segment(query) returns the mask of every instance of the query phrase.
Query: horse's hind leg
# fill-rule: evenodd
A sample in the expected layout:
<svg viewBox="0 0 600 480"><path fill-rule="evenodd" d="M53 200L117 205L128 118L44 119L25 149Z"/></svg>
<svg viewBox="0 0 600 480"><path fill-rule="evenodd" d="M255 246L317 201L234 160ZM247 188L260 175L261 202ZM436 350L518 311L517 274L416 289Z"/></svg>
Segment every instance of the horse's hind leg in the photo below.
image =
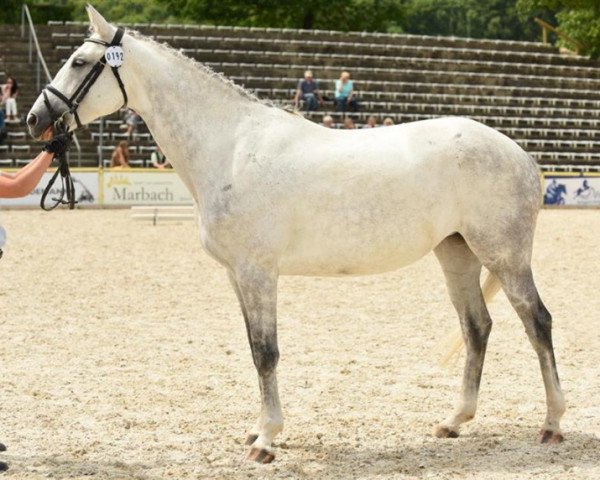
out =
<svg viewBox="0 0 600 480"><path fill-rule="evenodd" d="M565 403L558 376L553 347L551 331L552 317L542 302L539 295L534 282L531 268L527 266L516 270L504 269L495 272L498 277L509 300L523 322L525 329L530 341L538 356L546 393L547 413L545 422L540 433L540 442L545 443L558 443L562 441L563 437L560 431L560 420L565 410Z"/></svg>
<svg viewBox="0 0 600 480"><path fill-rule="evenodd" d="M8 464L4 462L0 461L0 472L2 472L8 470ZM0 443L0 452L6 451L6 447L4 444Z"/></svg>
<svg viewBox="0 0 600 480"><path fill-rule="evenodd" d="M230 279L239 300L243 312L254 363L258 373L262 405L260 415L255 428L248 437L246 442L250 447L247 458L262 463L270 463L274 458L271 448L272 440L283 428L283 420L278 393L276 374L276 368L279 357L277 338L276 317L277 273L267 268L263 268L253 265L245 265L230 272Z"/></svg>
<svg viewBox="0 0 600 480"><path fill-rule="evenodd" d="M459 317L467 353L460 398L453 414L435 427L434 434L438 437L458 437L459 426L473 418L475 414L480 383L487 343L492 324L483 296L480 285L481 263L458 233L445 239L434 251L443 269L450 297Z"/></svg>

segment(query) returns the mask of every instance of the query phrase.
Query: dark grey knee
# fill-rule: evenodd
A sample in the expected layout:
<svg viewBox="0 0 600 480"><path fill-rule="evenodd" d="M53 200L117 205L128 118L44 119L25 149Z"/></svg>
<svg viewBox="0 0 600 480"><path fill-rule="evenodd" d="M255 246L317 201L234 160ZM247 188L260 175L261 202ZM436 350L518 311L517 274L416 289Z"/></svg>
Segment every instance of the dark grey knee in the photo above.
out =
<svg viewBox="0 0 600 480"><path fill-rule="evenodd" d="M279 351L276 343L253 342L252 346L253 360L258 373L261 375L267 374L273 372L276 368L279 358Z"/></svg>

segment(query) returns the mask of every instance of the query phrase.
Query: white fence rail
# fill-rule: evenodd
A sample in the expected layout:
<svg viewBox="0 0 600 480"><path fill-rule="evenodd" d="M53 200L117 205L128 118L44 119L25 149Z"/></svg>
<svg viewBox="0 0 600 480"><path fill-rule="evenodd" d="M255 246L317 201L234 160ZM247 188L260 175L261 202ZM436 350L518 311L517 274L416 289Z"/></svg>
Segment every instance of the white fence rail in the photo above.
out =
<svg viewBox="0 0 600 480"><path fill-rule="evenodd" d="M194 206L190 205L184 205L182 206L135 206L131 207L131 218L135 220L150 220L155 226L159 221L188 220L192 220L196 218Z"/></svg>

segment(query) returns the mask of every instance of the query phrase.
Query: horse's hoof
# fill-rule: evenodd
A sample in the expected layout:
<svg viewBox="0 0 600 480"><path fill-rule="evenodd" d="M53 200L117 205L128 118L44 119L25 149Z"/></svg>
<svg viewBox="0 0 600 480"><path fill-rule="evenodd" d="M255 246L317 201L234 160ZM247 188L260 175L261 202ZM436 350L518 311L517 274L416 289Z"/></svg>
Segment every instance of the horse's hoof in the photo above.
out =
<svg viewBox="0 0 600 480"><path fill-rule="evenodd" d="M435 427L434 431L434 435L438 438L458 438L460 434L456 431L444 426L439 425Z"/></svg>
<svg viewBox="0 0 600 480"><path fill-rule="evenodd" d="M0 452L3 452L7 450L7 448L4 444L0 443Z"/></svg>
<svg viewBox="0 0 600 480"><path fill-rule="evenodd" d="M249 434L246 439L245 441L245 445L248 446L250 446L257 440L258 436L257 434Z"/></svg>
<svg viewBox="0 0 600 480"><path fill-rule="evenodd" d="M539 439L541 444L558 444L564 441L564 437L560 432L556 432L551 430L541 430Z"/></svg>
<svg viewBox="0 0 600 480"><path fill-rule="evenodd" d="M272 462L275 458L274 454L265 449L251 448L246 457L247 460L254 461L258 463L264 464L268 464Z"/></svg>
<svg viewBox="0 0 600 480"><path fill-rule="evenodd" d="M8 468L9 468L7 463L0 461L0 472L8 470Z"/></svg>

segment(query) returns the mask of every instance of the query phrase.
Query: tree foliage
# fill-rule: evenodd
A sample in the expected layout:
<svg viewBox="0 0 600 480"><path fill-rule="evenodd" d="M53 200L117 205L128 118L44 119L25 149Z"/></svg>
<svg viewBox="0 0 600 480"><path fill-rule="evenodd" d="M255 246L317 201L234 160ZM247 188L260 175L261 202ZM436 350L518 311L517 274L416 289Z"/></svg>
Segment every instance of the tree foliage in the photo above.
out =
<svg viewBox="0 0 600 480"><path fill-rule="evenodd" d="M232 25L369 31L400 32L434 35L448 35L490 38L532 40L538 35L534 22L522 22L521 14L516 7L516 0L304 0L290 0L283 2L276 0L253 0L249 1L231 0L158 0L166 3L171 11L176 11L189 21Z"/></svg>
<svg viewBox="0 0 600 480"><path fill-rule="evenodd" d="M84 21L88 19L87 15L85 11L85 6L90 3L107 19L112 22L119 23L166 23L170 21L177 21L178 15L170 15L168 7L165 3L155 0L130 0L126 1L118 0L69 0L69 4L73 6L74 20L80 20Z"/></svg>
<svg viewBox="0 0 600 480"><path fill-rule="evenodd" d="M434 35L450 35L467 37L521 40L532 40L536 35L536 25L532 22L523 22L520 12L516 9L515 0L409 0L406 5L406 13L403 25L406 32Z"/></svg>
<svg viewBox="0 0 600 480"><path fill-rule="evenodd" d="M443 35L520 40L536 40L540 38L540 29L532 20L534 16L538 16L561 28L566 33L586 46L585 53L600 57L600 0L285 0L128 0L92 0L93 5L109 20L116 23L180 23L187 22L226 25L389 32L401 32L430 35ZM48 20L83 20L87 18L84 7L88 0L32 0L28 2L35 22L44 23ZM20 23L20 2L15 0L3 0L3 7L0 11L0 23Z"/></svg>
<svg viewBox="0 0 600 480"><path fill-rule="evenodd" d="M517 6L522 15L539 16L549 12L554 13L560 30L584 45L583 53L596 58L600 57L600 0L518 0ZM569 43L559 39L560 44L568 48L574 48Z"/></svg>
<svg viewBox="0 0 600 480"><path fill-rule="evenodd" d="M278 0L252 0L248 1L230 0L162 0L172 11L176 11L186 19L197 22L248 26L320 29L386 31L394 27L401 14L402 2L397 0L331 0L327 1L317 0L291 0L283 2Z"/></svg>
<svg viewBox="0 0 600 480"><path fill-rule="evenodd" d="M48 2L38 1L33 1L26 2L28 6L34 23L46 23L48 19L61 20L70 20L72 16L72 10L70 5L65 1L57 0ZM21 0L2 0L0 11L0 24L19 24L21 20L22 4L25 3Z"/></svg>

